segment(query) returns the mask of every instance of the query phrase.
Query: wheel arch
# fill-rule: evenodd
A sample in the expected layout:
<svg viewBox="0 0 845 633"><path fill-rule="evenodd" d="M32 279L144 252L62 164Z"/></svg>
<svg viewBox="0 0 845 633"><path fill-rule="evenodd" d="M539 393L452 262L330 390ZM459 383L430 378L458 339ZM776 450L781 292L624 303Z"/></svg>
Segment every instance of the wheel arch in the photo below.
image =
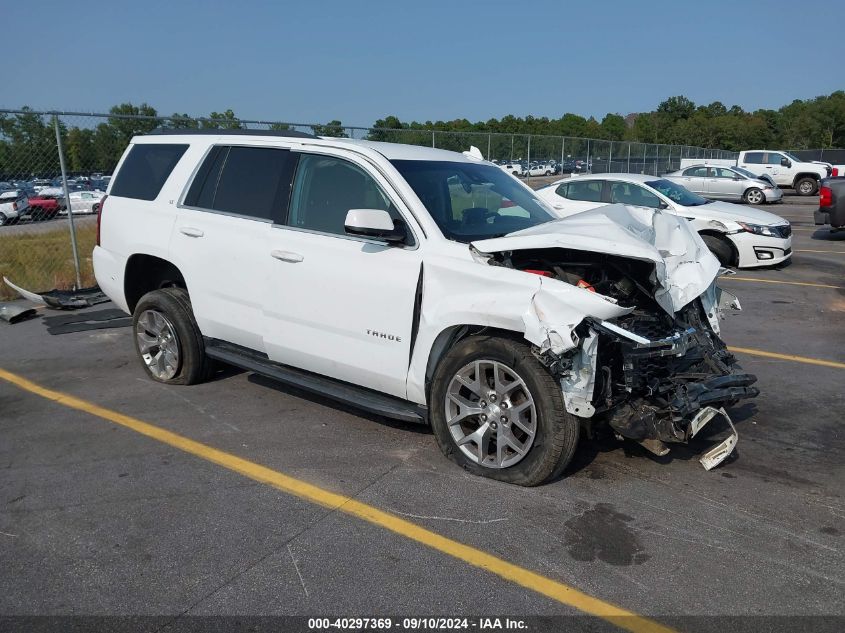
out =
<svg viewBox="0 0 845 633"><path fill-rule="evenodd" d="M814 172L800 172L794 177L792 185L794 189L799 181L805 178L811 178L817 181L817 184L821 179L820 175Z"/></svg>
<svg viewBox="0 0 845 633"><path fill-rule="evenodd" d="M476 324L454 324L443 329L435 338L429 350L425 374L425 387L426 401L429 402L430 387L436 370L446 354L455 344L467 338L481 334L506 338L526 343L524 332Z"/></svg>
<svg viewBox="0 0 845 633"><path fill-rule="evenodd" d="M720 240L725 243L730 247L732 254L732 265L738 265L739 261L739 253L736 246L726 233L713 229L706 229L698 231L700 236L708 235Z"/></svg>
<svg viewBox="0 0 845 633"><path fill-rule="evenodd" d="M169 261L149 254L135 253L128 258L124 275L124 295L129 312L133 312L140 298L148 292L167 287L179 287L188 290L184 278L179 268Z"/></svg>

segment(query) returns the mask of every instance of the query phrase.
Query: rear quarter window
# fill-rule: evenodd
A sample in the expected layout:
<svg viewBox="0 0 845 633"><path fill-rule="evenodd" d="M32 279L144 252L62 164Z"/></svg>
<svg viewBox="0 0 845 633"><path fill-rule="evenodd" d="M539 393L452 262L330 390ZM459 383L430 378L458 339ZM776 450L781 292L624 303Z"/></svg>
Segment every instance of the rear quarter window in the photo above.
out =
<svg viewBox="0 0 845 633"><path fill-rule="evenodd" d="M131 148L118 173L112 186L111 195L116 196L150 201L155 199L175 166L188 148L187 144L135 144Z"/></svg>

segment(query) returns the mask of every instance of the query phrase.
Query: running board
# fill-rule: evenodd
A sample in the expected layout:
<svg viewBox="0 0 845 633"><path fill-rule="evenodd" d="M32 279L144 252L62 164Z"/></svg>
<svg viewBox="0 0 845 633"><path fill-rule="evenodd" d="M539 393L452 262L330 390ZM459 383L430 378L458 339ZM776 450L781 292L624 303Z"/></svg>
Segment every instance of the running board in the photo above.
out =
<svg viewBox="0 0 845 633"><path fill-rule="evenodd" d="M265 354L236 345L214 339L204 338L205 352L211 358L259 374L275 381L340 402L345 403L374 414L406 422L427 424L427 410L424 406L347 383L283 365L269 360Z"/></svg>

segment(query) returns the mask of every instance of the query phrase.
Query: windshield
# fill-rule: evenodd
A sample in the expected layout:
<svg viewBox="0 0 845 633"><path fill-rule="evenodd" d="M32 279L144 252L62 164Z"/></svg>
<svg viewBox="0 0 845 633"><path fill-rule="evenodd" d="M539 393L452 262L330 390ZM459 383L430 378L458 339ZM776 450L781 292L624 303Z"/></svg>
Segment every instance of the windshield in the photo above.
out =
<svg viewBox="0 0 845 633"><path fill-rule="evenodd" d="M731 169L736 172L749 178L753 179L757 179L760 177L743 168L739 167L732 167Z"/></svg>
<svg viewBox="0 0 845 633"><path fill-rule="evenodd" d="M645 184L658 191L678 204L685 206L698 206L712 202L691 192L685 188L670 181L663 179L658 180L646 182Z"/></svg>
<svg viewBox="0 0 845 633"><path fill-rule="evenodd" d="M795 162L804 162L799 158L798 158L790 153L783 151L785 152L781 152L792 161Z"/></svg>
<svg viewBox="0 0 845 633"><path fill-rule="evenodd" d="M449 239L466 243L476 240L497 237L557 219L543 207L537 198L510 175L493 165L439 161L395 160L391 162L413 189L443 233Z"/></svg>

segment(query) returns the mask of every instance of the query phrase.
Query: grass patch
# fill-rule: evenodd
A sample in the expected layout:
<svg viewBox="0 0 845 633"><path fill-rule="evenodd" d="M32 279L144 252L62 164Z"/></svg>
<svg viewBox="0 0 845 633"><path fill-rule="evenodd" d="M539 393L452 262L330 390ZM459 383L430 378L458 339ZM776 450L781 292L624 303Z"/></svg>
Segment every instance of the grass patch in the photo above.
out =
<svg viewBox="0 0 845 633"><path fill-rule="evenodd" d="M4 234L0 228L0 300L17 298L16 293L2 283L2 276L6 276L17 285L35 292L41 292L55 288L64 289L72 289L75 284L75 274L69 230L66 225L54 230L24 234ZM76 232L80 263L80 273L83 287L95 284L92 261L92 253L96 239L96 225L93 223L76 226Z"/></svg>

